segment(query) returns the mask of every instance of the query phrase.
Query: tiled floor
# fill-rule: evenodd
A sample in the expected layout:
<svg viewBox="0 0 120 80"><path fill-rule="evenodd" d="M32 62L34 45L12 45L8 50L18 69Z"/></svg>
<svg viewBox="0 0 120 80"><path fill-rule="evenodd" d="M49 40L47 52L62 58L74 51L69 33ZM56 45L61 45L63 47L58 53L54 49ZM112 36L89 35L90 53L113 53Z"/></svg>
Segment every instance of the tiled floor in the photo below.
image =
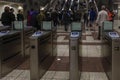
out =
<svg viewBox="0 0 120 80"><path fill-rule="evenodd" d="M102 42L94 38L93 33L90 31L86 31L86 33L81 33L83 34L85 38L83 39L82 40L82 44L81 42L82 48L82 61L83 65L82 66L82 70L80 80L108 80L106 74L105 75L104 71L102 67L101 60L102 55L101 57L101 46ZM61 59L59 62L58 60L54 61L54 62L50 68L46 73L40 80L69 80L69 42L68 38L69 32L65 33L67 32L59 33L58 31L58 38L57 42L58 42L57 48L58 48L57 58ZM0 80L30 80L30 75L29 64L29 60L28 60L24 63L18 68L14 70L6 76L1 79ZM66 37L67 35L67 39Z"/></svg>

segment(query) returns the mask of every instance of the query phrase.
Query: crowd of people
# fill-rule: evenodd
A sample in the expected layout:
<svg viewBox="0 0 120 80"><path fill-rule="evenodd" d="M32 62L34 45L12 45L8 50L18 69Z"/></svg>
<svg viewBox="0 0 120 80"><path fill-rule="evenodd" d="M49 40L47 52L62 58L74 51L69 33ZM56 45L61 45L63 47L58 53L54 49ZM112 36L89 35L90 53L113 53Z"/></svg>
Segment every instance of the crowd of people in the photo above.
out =
<svg viewBox="0 0 120 80"><path fill-rule="evenodd" d="M97 13L95 9L92 7L91 6L90 10L86 11L83 16L85 26L88 27L92 27L96 24L100 26L102 26L102 22L107 21L112 21L113 22L115 15L115 13L113 11L106 8L105 5L102 5L101 8L101 10Z"/></svg>
<svg viewBox="0 0 120 80"><path fill-rule="evenodd" d="M14 9L7 6L4 8L4 11L1 16L1 23L5 26L12 26L12 22L16 20L21 21L25 20L24 19L24 18L23 14L21 10L18 10L18 12L16 16L18 17L16 18L14 13Z"/></svg>
<svg viewBox="0 0 120 80"><path fill-rule="evenodd" d="M81 13L79 11L75 11L73 12L69 10L61 10L63 11L51 10L48 11L40 10L37 11L32 9L29 11L28 10L27 17L27 25L30 26L36 27L36 28L40 30L41 29L41 25L42 21L53 21L54 28L55 27L57 27L57 25L63 25L66 27L64 28L66 32L67 30L67 26L73 21L80 21L81 19Z"/></svg>
<svg viewBox="0 0 120 80"><path fill-rule="evenodd" d="M89 8L91 9L89 10L84 13L84 15L81 14L83 13L79 11L81 10L74 10L72 11L71 9L71 11L67 9L59 11L57 10L51 10L47 11L43 10L36 10L32 9L29 11L27 11L27 18L26 16L27 24L25 25L30 26L32 26L36 28L37 30L41 30L42 21L53 21L53 24L56 28L58 24L59 25L62 25L60 24L64 25L64 28L66 32L68 29L69 24L73 21L75 21L80 22L83 17L85 26L90 27L94 27L92 26L96 23L100 25L98 26L101 26L101 23L105 20L113 21L115 15L114 14L111 10L106 9L105 5L104 7L103 5L101 9L102 9L97 15L97 13L93 7ZM13 21L19 20L17 21L24 21L24 16L21 10L18 10L17 17L15 17L14 10L13 8L5 7L4 11L1 16L1 21L4 26L11 26Z"/></svg>

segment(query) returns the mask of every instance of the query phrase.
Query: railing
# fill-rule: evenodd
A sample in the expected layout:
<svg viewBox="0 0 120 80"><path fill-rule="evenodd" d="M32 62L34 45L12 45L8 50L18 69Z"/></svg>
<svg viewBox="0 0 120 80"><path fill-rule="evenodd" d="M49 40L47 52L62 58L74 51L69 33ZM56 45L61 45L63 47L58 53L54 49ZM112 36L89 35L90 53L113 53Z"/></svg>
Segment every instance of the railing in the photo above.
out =
<svg viewBox="0 0 120 80"><path fill-rule="evenodd" d="M98 13L98 9L96 1L94 0L94 4L96 9L97 15Z"/></svg>
<svg viewBox="0 0 120 80"><path fill-rule="evenodd" d="M26 1L24 0L0 0L2 1L13 2L22 3Z"/></svg>

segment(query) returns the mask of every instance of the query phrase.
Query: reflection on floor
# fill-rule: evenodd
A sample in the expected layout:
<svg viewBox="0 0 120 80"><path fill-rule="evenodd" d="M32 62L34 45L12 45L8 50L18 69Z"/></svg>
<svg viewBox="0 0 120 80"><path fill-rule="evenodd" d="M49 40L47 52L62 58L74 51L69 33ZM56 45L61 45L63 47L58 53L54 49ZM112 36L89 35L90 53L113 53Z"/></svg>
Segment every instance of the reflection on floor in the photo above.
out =
<svg viewBox="0 0 120 80"><path fill-rule="evenodd" d="M108 80L105 73L104 72L101 62L101 44L104 44L99 40L97 40L97 36L95 35L98 33L91 31L87 31L82 33L83 37L82 38L82 64L83 62L82 68L82 72L80 80ZM58 58L62 59L59 61L56 59L45 75L39 80L69 80L69 32L65 32L59 33L58 31L58 38L57 42L58 42L57 48L58 48L57 58ZM29 61L29 57L25 62L16 69L10 73L6 76L1 79L0 80L30 80Z"/></svg>

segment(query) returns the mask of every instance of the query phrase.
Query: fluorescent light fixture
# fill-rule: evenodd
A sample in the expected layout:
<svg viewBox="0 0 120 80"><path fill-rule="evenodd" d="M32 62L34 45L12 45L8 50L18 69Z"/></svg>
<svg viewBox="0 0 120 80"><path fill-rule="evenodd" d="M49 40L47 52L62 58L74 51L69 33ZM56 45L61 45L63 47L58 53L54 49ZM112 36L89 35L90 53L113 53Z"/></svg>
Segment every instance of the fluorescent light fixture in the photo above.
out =
<svg viewBox="0 0 120 80"><path fill-rule="evenodd" d="M57 57L57 61L60 61L62 59L58 58Z"/></svg>
<svg viewBox="0 0 120 80"><path fill-rule="evenodd" d="M43 7L39 10L44 10L44 7Z"/></svg>
<svg viewBox="0 0 120 80"><path fill-rule="evenodd" d="M21 10L24 8L21 6L19 6L18 9Z"/></svg>

